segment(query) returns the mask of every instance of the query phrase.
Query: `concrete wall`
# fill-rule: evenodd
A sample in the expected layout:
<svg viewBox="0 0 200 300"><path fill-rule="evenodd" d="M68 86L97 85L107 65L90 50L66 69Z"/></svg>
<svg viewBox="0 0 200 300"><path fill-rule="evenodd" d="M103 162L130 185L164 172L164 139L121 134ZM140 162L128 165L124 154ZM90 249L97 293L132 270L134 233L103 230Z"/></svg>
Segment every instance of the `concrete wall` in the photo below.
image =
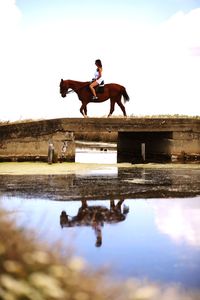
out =
<svg viewBox="0 0 200 300"><path fill-rule="evenodd" d="M183 132L173 132L172 136L172 140L170 145L170 149L172 157L172 160L190 160L194 161L196 160L200 161L200 133L199 129L193 130L195 131Z"/></svg>
<svg viewBox="0 0 200 300"><path fill-rule="evenodd" d="M52 161L75 161L75 145L74 136L73 132L64 131L59 129L58 127L54 128L48 127L48 121L46 126L42 126L35 127L30 124L18 124L15 126L9 125L5 127L3 131L1 126L0 130L0 161L48 161L49 145L52 144L54 149L53 154Z"/></svg>
<svg viewBox="0 0 200 300"><path fill-rule="evenodd" d="M200 160L200 119L188 118L124 118L67 118L63 119L56 119L26 122L22 122L14 124L0 124L0 161L11 160L43 160L47 161L49 146L53 142L55 155L54 159L70 161L75 161L75 145L74 136L76 132L89 133L107 133L112 134L118 132L118 140L117 144L118 158L118 162L129 162L175 160ZM64 153L62 150L67 141L67 146Z"/></svg>

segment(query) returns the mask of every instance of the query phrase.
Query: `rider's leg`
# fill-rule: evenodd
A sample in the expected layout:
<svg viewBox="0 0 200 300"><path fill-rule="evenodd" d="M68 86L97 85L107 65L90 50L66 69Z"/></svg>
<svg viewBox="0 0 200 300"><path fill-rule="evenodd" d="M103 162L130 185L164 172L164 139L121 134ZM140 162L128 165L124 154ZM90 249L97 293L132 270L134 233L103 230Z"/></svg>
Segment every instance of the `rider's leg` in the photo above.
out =
<svg viewBox="0 0 200 300"><path fill-rule="evenodd" d="M96 92L94 88L94 87L98 85L99 84L95 81L93 82L89 85L89 86L92 93L94 97L97 97Z"/></svg>

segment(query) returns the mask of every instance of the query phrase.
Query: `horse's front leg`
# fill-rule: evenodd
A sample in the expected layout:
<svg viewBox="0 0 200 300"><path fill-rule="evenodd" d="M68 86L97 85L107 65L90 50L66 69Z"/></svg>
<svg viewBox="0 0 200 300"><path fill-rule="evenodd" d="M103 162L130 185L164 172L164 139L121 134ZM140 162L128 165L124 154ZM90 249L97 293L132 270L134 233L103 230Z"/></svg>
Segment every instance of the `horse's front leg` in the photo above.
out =
<svg viewBox="0 0 200 300"><path fill-rule="evenodd" d="M82 105L80 109L81 114L85 117L83 118L85 118L89 117L87 115L87 108L85 104L82 104Z"/></svg>
<svg viewBox="0 0 200 300"><path fill-rule="evenodd" d="M110 102L110 111L108 115L109 118L112 114L114 110L115 104L115 100L111 99Z"/></svg>

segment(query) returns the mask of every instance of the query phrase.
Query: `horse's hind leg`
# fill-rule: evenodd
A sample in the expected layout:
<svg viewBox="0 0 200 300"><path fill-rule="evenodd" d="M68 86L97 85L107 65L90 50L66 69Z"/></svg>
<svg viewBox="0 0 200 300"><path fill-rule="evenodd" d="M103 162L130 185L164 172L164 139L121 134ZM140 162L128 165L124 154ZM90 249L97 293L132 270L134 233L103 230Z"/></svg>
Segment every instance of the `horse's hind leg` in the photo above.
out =
<svg viewBox="0 0 200 300"><path fill-rule="evenodd" d="M120 98L119 102L118 100L117 103L121 109L125 117L128 116L126 114L126 110L124 105L122 103Z"/></svg>
<svg viewBox="0 0 200 300"><path fill-rule="evenodd" d="M121 206L124 201L124 199L121 199L117 202L116 207L119 209L117 210L121 210Z"/></svg>

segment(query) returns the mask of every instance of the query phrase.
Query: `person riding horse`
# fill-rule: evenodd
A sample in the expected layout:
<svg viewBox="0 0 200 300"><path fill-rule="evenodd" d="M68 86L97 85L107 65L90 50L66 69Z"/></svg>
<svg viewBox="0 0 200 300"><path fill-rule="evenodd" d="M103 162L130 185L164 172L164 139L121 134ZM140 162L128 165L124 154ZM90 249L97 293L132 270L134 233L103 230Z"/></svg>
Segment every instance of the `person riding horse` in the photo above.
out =
<svg viewBox="0 0 200 300"><path fill-rule="evenodd" d="M118 105L121 109L125 117L127 116L126 113L125 106L123 105L121 99L123 95L124 101L124 102L129 101L129 97L124 86L114 83L105 84L104 87L104 91L103 93L99 93L98 98L99 99L92 99L91 95L91 91L89 87L90 83L92 82L83 82L71 80L65 80L61 79L60 84L60 93L63 98L67 96L69 93L74 92L76 93L79 99L82 103L80 110L81 114L85 117L87 117L87 105L92 102L97 103L101 103L109 99L110 99L110 110L108 116L109 117L111 116L114 111L115 104L117 103Z"/></svg>
<svg viewBox="0 0 200 300"><path fill-rule="evenodd" d="M86 199L81 200L81 206L78 210L77 214L74 216L70 216L63 210L60 215L60 225L63 229L63 227L87 226L91 226L95 233L96 239L95 247L100 247L102 244L102 232L101 228L103 227L105 222L109 224L112 224L124 221L129 211L129 207L124 204L123 211L121 207L124 199L119 200L116 204L113 198L110 202L110 208L103 206L95 205L89 206Z"/></svg>
<svg viewBox="0 0 200 300"><path fill-rule="evenodd" d="M96 94L96 92L94 88L95 87L101 84L103 80L102 73L103 69L102 68L102 64L100 59L97 59L95 62L95 64L97 67L96 71L94 75L94 77L91 84L89 86L91 91L93 95L93 99L92 97L93 100L99 99L98 98Z"/></svg>

